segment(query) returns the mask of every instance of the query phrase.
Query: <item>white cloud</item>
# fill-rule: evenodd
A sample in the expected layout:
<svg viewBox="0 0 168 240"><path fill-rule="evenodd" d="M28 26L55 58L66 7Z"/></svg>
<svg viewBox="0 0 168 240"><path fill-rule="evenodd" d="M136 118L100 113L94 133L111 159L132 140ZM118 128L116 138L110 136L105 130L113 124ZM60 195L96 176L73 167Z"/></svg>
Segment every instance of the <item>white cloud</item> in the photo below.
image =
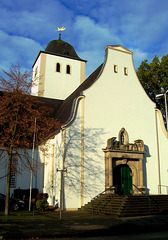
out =
<svg viewBox="0 0 168 240"><path fill-rule="evenodd" d="M130 6L128 10L121 17L121 24L119 27L121 30L122 34L122 38L123 40L124 38L127 43L130 41L130 45L131 47L131 43L134 47L143 48L141 49L151 48L155 48L154 44L158 44L161 40L165 41L166 40L167 42L167 33L166 33L168 29L167 23L168 17L167 12L168 2L163 0L162 3L158 1L152 0L148 0L150 1L141 1L141 3L138 1L130 1Z"/></svg>
<svg viewBox="0 0 168 240"><path fill-rule="evenodd" d="M99 67L99 65L103 63L105 54L105 50L103 48L100 50L96 50L96 49L92 51L88 51L78 52L78 54L82 59L87 60L86 67L86 78L95 70Z"/></svg>
<svg viewBox="0 0 168 240"><path fill-rule="evenodd" d="M76 42L76 50L78 54L81 58L85 59L89 62L86 65L86 76L90 75L104 60L104 48L108 45L121 44L121 41L117 35L105 25L101 25L97 24L94 20L89 18L90 17L82 16L77 16L74 23L73 28L73 34L74 36L78 36L78 42Z"/></svg>
<svg viewBox="0 0 168 240"><path fill-rule="evenodd" d="M1 31L0 32L0 37L1 35L0 42L1 48L0 61L0 65L1 69L7 69L13 64L19 63L21 67L22 67L30 71L31 69L32 64L36 57L40 49L42 48L41 45L31 39L26 38L17 36L11 36Z"/></svg>
<svg viewBox="0 0 168 240"><path fill-rule="evenodd" d="M139 49L130 48L129 50L133 52L133 59L135 68L136 70L144 59L148 59L148 54L144 52L143 52Z"/></svg>
<svg viewBox="0 0 168 240"><path fill-rule="evenodd" d="M31 38L35 40L40 42L45 43L49 41L49 36L58 37L55 31L58 26L70 24L73 15L71 11L67 9L58 1L50 0L46 1L46 0L37 1L29 0L24 4L22 3L26 1L21 1L15 0L15 3L13 0L13 5L9 7L7 4L1 4L0 13L0 29L11 34Z"/></svg>
<svg viewBox="0 0 168 240"><path fill-rule="evenodd" d="M74 25L74 34L77 34L78 36L79 42L78 46L79 44L80 49L90 50L97 49L104 47L109 44L116 44L121 43L121 41L115 33L111 30L105 26L103 24L102 26L94 22L94 20L84 16L77 16Z"/></svg>
<svg viewBox="0 0 168 240"><path fill-rule="evenodd" d="M55 32L56 28L64 25L66 28L62 35L62 39L72 44L81 58L88 60L87 67L87 75L94 71L102 62L104 58L104 47L108 45L120 44L133 51L134 57L135 67L138 67L141 62L145 58L154 57L155 53L159 56L167 53L168 49L167 45L168 39L168 13L167 15L168 4L168 0L149 0L145 1L141 0L103 0L99 1L95 0L68 0L36 0L38 1L30 0L26 1L22 0L0 0L0 43L2 47L0 59L0 67L5 66L14 61L22 62L26 66L31 66L34 61L39 50L44 50L50 40L58 39L58 32Z"/></svg>

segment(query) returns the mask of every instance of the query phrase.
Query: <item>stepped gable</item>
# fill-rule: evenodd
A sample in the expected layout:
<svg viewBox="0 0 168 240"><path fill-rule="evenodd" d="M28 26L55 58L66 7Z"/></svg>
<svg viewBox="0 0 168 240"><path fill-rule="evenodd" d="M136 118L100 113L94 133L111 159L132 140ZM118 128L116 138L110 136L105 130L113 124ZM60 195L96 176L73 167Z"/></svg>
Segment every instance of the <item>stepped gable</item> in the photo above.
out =
<svg viewBox="0 0 168 240"><path fill-rule="evenodd" d="M68 120L71 114L73 102L76 98L83 94L83 91L90 87L93 84L100 73L102 68L103 64L101 64L84 82L67 98L64 101L61 106L59 112L58 110L57 118L63 126Z"/></svg>

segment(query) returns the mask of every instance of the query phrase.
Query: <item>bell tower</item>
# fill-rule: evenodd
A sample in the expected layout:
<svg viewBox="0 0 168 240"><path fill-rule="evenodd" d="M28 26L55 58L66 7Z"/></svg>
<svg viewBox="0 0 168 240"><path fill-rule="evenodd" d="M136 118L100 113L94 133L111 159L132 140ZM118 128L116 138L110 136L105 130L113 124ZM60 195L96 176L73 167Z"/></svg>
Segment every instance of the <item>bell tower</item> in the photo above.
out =
<svg viewBox="0 0 168 240"><path fill-rule="evenodd" d="M33 82L33 85L31 93L33 95L63 100L67 98L85 79L85 66L86 60L81 59L77 54L72 45L62 40L61 39L61 35L59 35L59 39L49 42L45 50L46 51L40 51L33 65L33 74L32 78Z"/></svg>

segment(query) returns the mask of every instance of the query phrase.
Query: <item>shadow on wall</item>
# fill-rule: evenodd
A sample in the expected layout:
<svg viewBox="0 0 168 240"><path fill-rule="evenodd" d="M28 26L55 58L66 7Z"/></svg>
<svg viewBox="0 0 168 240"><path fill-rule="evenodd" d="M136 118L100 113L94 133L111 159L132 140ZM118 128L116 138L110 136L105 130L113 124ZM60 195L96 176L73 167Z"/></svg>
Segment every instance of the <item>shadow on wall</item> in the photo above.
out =
<svg viewBox="0 0 168 240"><path fill-rule="evenodd" d="M102 144L105 144L102 137L105 133L103 128L85 128L84 133L84 189L84 193L85 197L93 197L93 193L99 193L104 190L102 188L104 181L104 157L103 152L101 153L102 149L101 148ZM65 168L67 168L67 172L65 178L65 185L70 189L69 193L73 192L78 198L81 190L81 153L81 130L80 119L77 119L73 125L71 125L67 131L66 136L67 141L66 143L65 164Z"/></svg>
<svg viewBox="0 0 168 240"><path fill-rule="evenodd" d="M41 162L43 162L42 167L41 178L42 179L38 178L40 183L41 182L43 186L41 187L45 189L45 192L47 192L49 196L48 200L51 205L58 207L58 198L60 190L60 172L57 172L57 169L61 169L61 165L60 161L62 161L62 143L57 142L57 139L56 141L56 145L51 143L50 141L41 148L43 154L44 152L44 159L41 159ZM53 148L54 146L54 150Z"/></svg>
<svg viewBox="0 0 168 240"><path fill-rule="evenodd" d="M146 188L146 193L149 194L150 193L150 189L148 188L147 187L147 172L146 168L147 170L146 164L147 166L147 157L149 159L151 156L149 151L149 147L146 145L144 145L144 146L146 153L144 155L144 162L143 166L144 170L143 168L144 172L143 170L144 174L144 177L143 175L144 179L144 185Z"/></svg>
<svg viewBox="0 0 168 240"><path fill-rule="evenodd" d="M32 150L30 149L14 149L12 154L11 173L10 192L12 193L15 188L29 188L30 186L30 179L31 169L33 172L34 183L33 187L35 187L36 181L37 170L39 169L41 165L40 163L36 161L36 153L35 151L33 162L33 168L32 165ZM0 152L0 167L1 165L0 174L0 192L6 193L6 186L8 166L8 152L5 150L1 149ZM24 177L24 182L23 180Z"/></svg>

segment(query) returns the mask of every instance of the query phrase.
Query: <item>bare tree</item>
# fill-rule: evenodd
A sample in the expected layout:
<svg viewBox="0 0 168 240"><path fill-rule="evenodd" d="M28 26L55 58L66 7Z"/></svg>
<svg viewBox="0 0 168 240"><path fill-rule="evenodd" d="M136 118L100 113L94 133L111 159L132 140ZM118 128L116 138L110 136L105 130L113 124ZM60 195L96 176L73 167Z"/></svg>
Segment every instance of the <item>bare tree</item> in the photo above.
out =
<svg viewBox="0 0 168 240"><path fill-rule="evenodd" d="M9 72L3 71L5 76L6 77L0 76L0 98L1 102L0 107L0 147L3 151L3 155L0 155L6 158L8 168L7 173L6 195L5 208L5 215L9 214L10 181L11 175L11 170L16 171L16 168L13 164L13 159L17 157L22 161L23 161L25 165L31 169L32 167L29 158L24 155L19 153L18 149L24 149L22 148L30 149L32 148L35 117L37 122L36 129L36 145L46 137L53 129L59 125L58 121L54 120L54 109L44 104L43 100L39 100L39 97L34 97L30 95L30 90L32 86L31 72L27 72L22 73L19 65L12 65Z"/></svg>

